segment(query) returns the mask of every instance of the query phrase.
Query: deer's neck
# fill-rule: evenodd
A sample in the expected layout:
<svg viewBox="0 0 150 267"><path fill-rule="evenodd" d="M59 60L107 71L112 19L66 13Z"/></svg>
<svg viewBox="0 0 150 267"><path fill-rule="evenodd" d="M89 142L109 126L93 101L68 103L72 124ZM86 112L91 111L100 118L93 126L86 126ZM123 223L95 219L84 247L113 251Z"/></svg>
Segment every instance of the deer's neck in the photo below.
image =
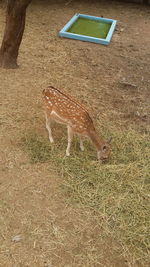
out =
<svg viewBox="0 0 150 267"><path fill-rule="evenodd" d="M101 149L105 142L102 138L99 138L96 132L97 131L90 131L89 133L89 137L90 137L93 143L98 151L101 150Z"/></svg>

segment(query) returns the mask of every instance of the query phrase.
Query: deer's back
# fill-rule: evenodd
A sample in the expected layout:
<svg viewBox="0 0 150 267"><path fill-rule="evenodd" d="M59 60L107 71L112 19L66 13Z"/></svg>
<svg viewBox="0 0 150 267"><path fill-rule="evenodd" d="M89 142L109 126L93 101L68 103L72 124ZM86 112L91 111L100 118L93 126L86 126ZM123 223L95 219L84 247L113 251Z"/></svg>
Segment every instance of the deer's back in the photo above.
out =
<svg viewBox="0 0 150 267"><path fill-rule="evenodd" d="M46 110L48 114L48 111L55 120L55 116L56 117L60 118L60 122L64 123L71 126L76 133L83 134L87 134L85 133L89 131L89 129L94 129L93 123L92 120L87 111L82 105L75 100L70 97L59 90L55 88L51 87L49 87L49 88L43 91L43 94Z"/></svg>

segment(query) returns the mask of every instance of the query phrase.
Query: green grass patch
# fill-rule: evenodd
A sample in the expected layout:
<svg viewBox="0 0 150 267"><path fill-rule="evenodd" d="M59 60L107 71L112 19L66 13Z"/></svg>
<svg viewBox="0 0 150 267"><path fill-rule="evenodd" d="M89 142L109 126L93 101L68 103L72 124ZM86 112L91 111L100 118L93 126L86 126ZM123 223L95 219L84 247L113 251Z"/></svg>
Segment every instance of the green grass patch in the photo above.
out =
<svg viewBox="0 0 150 267"><path fill-rule="evenodd" d="M103 235L108 236L112 236L123 247L119 254L123 254L130 259L130 263L139 263L144 266L148 266L149 262L150 238L149 240L150 221L149 202L150 176L150 143L147 135L142 135L132 130L121 132L113 132L113 150L112 155L108 163L103 164L96 161L96 153L89 141L85 141L85 152L80 152L78 141L75 139L72 149L72 154L70 158L64 157L67 142L66 137L61 139L55 144L51 145L45 137L30 133L25 136L22 140L23 147L28 153L32 163L49 161L52 165L58 169L59 173L64 178L61 186L68 202L83 207L88 207L96 213L97 222L103 231Z"/></svg>
<svg viewBox="0 0 150 267"><path fill-rule="evenodd" d="M28 134L23 137L22 137L21 141L21 145L23 149L27 152L28 152L30 159L31 163L45 162L50 160L51 148L46 140L43 140L43 138L32 133L28 133Z"/></svg>

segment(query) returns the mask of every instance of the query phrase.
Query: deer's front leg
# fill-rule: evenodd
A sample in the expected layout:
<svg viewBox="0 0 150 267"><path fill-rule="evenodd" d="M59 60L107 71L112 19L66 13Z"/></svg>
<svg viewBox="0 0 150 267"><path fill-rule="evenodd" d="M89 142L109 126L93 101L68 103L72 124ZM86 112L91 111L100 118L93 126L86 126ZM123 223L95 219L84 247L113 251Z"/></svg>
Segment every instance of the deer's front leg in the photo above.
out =
<svg viewBox="0 0 150 267"><path fill-rule="evenodd" d="M70 156L70 149L73 137L73 132L70 126L68 126L68 143L66 151L66 156Z"/></svg>
<svg viewBox="0 0 150 267"><path fill-rule="evenodd" d="M51 128L50 125L51 121L48 115L46 114L48 113L45 113L46 123L46 128L48 131L49 135L49 139L52 144L54 141L52 134Z"/></svg>
<svg viewBox="0 0 150 267"><path fill-rule="evenodd" d="M83 139L80 135L80 147L81 151L84 151Z"/></svg>

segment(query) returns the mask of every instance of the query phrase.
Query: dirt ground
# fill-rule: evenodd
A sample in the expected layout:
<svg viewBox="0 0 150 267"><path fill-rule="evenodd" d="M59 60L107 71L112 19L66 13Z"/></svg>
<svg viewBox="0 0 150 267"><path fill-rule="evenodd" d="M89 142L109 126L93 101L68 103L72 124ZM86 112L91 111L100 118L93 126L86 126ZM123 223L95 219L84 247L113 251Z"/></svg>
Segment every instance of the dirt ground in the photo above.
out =
<svg viewBox="0 0 150 267"><path fill-rule="evenodd" d="M101 121L101 118L114 124L117 129L124 129L130 127L144 133L148 133L150 94L149 96L150 72L150 7L134 4L103 1L74 1L66 5L67 1L33 1L29 8L27 13L26 28L22 42L18 59L19 69L15 70L0 70L0 129L1 166L0 179L0 267L19 266L55 267L60 266L92 266L119 267L130 266L127 259L123 256L118 256L119 245L112 240L104 239L101 235L101 229L98 229L90 210L66 204L65 198L59 187L63 182L56 169L48 163L31 164L27 154L19 146L20 139L25 132L32 130L46 137L45 122L41 102L41 91L50 84L71 94L77 98L88 107L95 121ZM57 37L58 32L76 12L117 19L118 21L117 28L109 46L106 46ZM5 7L0 3L0 36L3 36L5 17ZM61 139L61 130L58 130L56 140Z"/></svg>

